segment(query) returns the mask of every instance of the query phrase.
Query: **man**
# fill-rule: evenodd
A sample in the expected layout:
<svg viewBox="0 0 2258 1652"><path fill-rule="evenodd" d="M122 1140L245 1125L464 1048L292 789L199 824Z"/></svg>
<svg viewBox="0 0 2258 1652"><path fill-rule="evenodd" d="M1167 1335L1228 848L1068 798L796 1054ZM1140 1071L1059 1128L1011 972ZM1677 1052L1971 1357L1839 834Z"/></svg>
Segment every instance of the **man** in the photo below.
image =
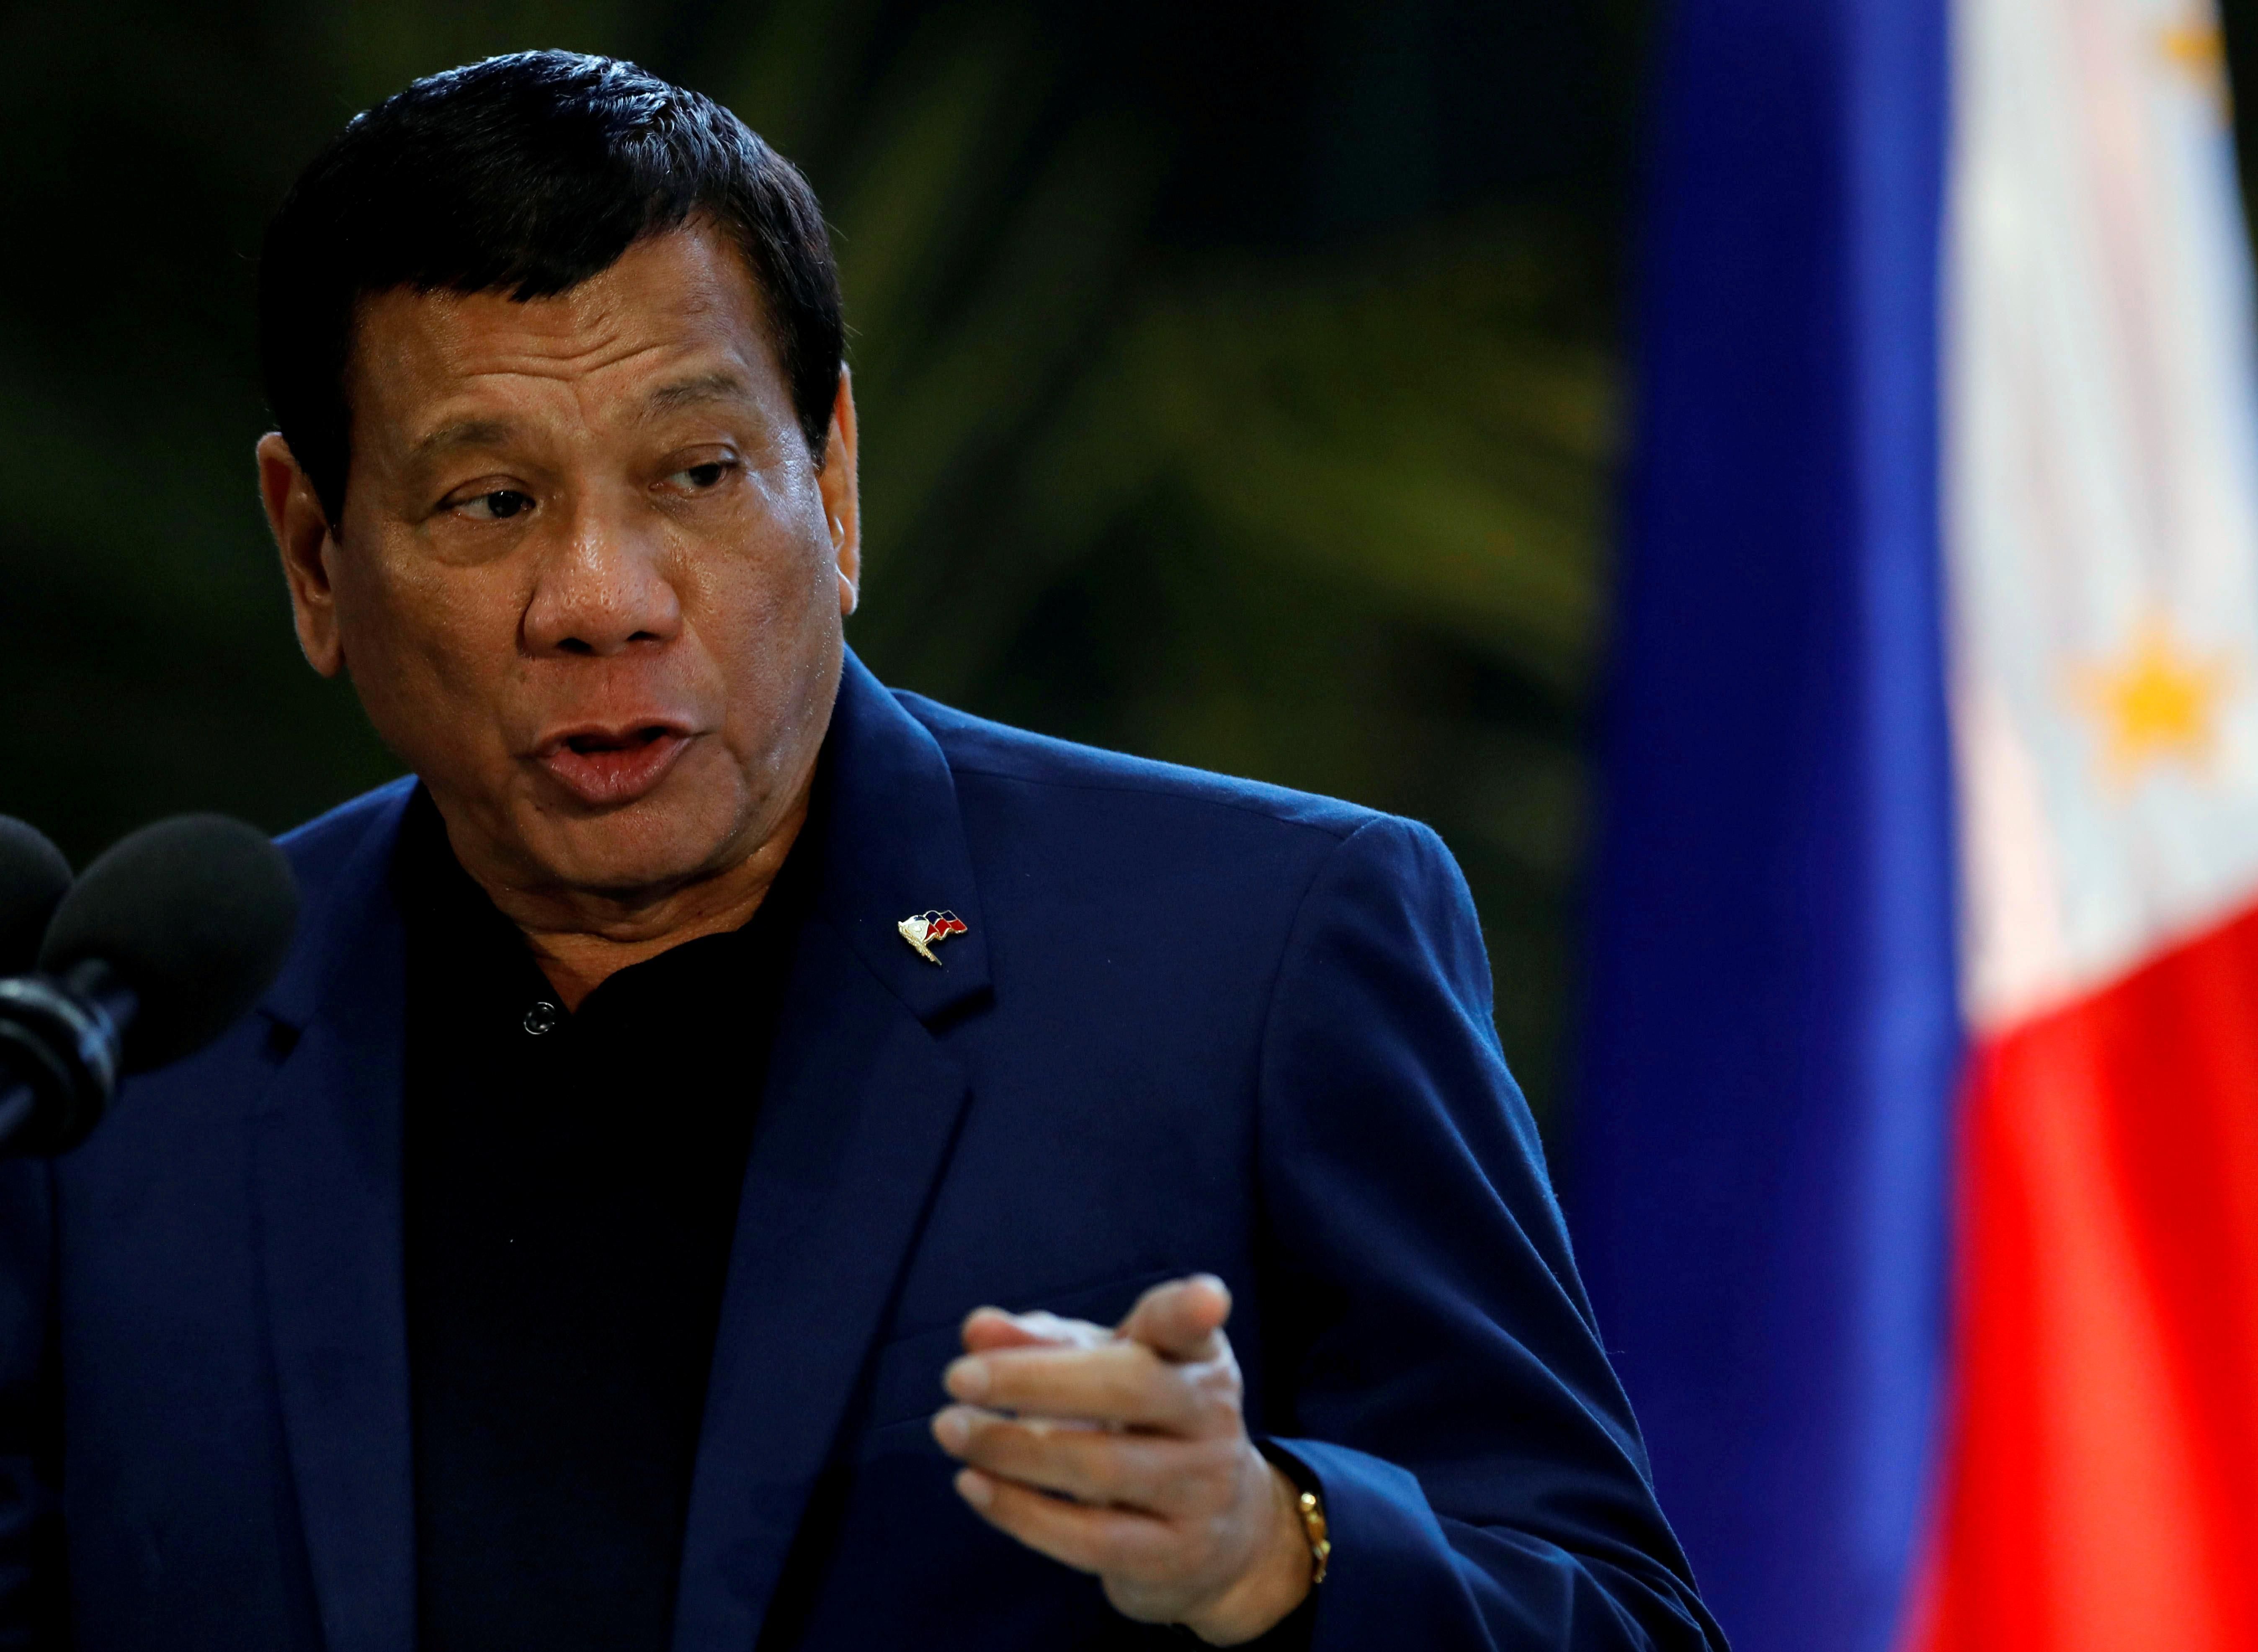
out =
<svg viewBox="0 0 2258 1652"><path fill-rule="evenodd" d="M374 725L414 774L286 838L306 897L297 950L259 1011L209 1052L143 1081L89 1145L51 1166L11 1166L0 1213L0 1633L11 1645L251 1649L1060 1648L1163 1641L1358 1647L1722 1647L1653 1500L1636 1431L1592 1327L1527 1112L1499 1056L1478 929L1453 863L1425 830L1358 808L1041 741L880 688L843 646L858 587L857 434L833 267L818 207L799 177L722 109L621 63L537 53L423 80L354 122L306 172L272 227L261 266L262 351L279 430L259 443L259 479L309 662L351 677Z"/></svg>

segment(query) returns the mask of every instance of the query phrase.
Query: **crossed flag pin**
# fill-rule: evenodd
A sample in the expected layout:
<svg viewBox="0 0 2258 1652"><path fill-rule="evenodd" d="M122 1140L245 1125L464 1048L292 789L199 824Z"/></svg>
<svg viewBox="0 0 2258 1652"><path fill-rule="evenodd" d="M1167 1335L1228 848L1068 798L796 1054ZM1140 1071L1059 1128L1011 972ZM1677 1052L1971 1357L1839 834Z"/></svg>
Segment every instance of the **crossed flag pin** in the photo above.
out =
<svg viewBox="0 0 2258 1652"><path fill-rule="evenodd" d="M899 921L897 927L903 939L926 961L937 966L942 962L930 948L951 936L969 932L969 926L952 911L936 911L910 917Z"/></svg>

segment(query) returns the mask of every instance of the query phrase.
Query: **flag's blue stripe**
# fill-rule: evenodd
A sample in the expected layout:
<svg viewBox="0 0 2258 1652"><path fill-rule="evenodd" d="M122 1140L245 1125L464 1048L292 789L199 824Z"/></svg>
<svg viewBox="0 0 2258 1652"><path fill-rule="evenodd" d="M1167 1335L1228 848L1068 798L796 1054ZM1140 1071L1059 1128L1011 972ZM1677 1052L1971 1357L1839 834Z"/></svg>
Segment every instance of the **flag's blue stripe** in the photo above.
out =
<svg viewBox="0 0 2258 1652"><path fill-rule="evenodd" d="M1947 1128L1960 1039L1956 999L1949 749L1942 701L1937 464L1939 242L1947 96L1945 0L1679 0L1658 77L1637 326L1637 421L1609 706L1587 1054L1575 1169L1579 1243L1603 1325L1648 1431L1659 1485L1722 1620L1744 1652L1884 1652L1895 1631L1928 1484L1942 1343Z"/></svg>

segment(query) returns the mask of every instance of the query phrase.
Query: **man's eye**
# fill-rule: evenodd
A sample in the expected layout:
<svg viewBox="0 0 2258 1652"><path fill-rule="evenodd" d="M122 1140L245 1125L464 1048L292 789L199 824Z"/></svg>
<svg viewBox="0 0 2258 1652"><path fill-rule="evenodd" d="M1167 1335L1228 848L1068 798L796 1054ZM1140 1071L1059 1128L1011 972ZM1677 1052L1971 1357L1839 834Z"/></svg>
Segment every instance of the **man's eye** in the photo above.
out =
<svg viewBox="0 0 2258 1652"><path fill-rule="evenodd" d="M690 492L707 491L719 485L733 467L732 462L719 460L687 467L671 475L667 480Z"/></svg>
<svg viewBox="0 0 2258 1652"><path fill-rule="evenodd" d="M462 502L455 507L463 514L477 520L504 520L516 516L530 509L535 502L531 497L519 491L504 489L479 494Z"/></svg>

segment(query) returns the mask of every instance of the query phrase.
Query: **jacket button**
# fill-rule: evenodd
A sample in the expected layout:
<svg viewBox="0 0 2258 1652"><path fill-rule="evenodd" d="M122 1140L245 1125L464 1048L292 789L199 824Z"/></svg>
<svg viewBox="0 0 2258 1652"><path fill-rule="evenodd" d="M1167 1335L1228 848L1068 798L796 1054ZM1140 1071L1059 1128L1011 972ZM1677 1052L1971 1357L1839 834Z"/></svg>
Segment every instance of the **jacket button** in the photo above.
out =
<svg viewBox="0 0 2258 1652"><path fill-rule="evenodd" d="M523 1029L529 1035L540 1036L553 1031L563 1020L562 1011L557 1004L545 1001L537 1001L527 1010L522 1022Z"/></svg>

